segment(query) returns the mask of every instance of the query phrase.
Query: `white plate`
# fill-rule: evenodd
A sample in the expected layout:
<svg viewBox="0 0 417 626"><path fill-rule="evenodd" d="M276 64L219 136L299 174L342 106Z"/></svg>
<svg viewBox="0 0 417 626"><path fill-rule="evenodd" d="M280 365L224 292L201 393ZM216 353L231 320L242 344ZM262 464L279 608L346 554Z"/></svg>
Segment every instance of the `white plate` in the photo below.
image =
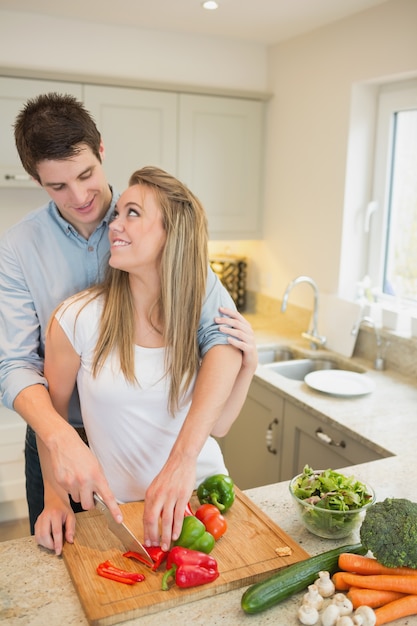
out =
<svg viewBox="0 0 417 626"><path fill-rule="evenodd" d="M329 394L339 396L358 396L370 393L374 390L375 386L374 382L363 374L342 370L319 370L307 374L304 379L307 385L316 390Z"/></svg>

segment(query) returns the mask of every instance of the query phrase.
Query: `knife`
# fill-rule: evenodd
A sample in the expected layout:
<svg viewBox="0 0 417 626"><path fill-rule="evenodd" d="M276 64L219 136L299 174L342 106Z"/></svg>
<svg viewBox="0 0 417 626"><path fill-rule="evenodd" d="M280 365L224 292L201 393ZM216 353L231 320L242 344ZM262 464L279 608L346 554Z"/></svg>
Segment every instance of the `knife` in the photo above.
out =
<svg viewBox="0 0 417 626"><path fill-rule="evenodd" d="M139 553L149 565L153 566L154 562L144 547L124 523L117 523L114 519L106 504L98 494L94 493L95 506L100 512L104 514L109 529L122 543L126 551L133 551Z"/></svg>

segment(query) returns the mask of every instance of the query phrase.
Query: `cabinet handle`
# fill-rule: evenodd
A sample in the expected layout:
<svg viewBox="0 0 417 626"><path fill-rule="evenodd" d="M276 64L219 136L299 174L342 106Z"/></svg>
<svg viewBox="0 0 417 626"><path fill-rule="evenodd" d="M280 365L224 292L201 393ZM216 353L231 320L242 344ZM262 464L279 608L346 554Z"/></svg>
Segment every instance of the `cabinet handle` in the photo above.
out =
<svg viewBox="0 0 417 626"><path fill-rule="evenodd" d="M27 174L5 174L4 178L6 179L4 180L26 181L30 181L31 179L31 177Z"/></svg>
<svg viewBox="0 0 417 626"><path fill-rule="evenodd" d="M316 437L326 444L331 445L338 447L345 448L346 444L344 440L339 441L341 442L336 442L319 427L315 432Z"/></svg>
<svg viewBox="0 0 417 626"><path fill-rule="evenodd" d="M273 439L273 427L274 425L278 425L279 421L276 417L268 426L267 430L266 431L266 446L269 453L276 455L277 453L277 449L272 447Z"/></svg>

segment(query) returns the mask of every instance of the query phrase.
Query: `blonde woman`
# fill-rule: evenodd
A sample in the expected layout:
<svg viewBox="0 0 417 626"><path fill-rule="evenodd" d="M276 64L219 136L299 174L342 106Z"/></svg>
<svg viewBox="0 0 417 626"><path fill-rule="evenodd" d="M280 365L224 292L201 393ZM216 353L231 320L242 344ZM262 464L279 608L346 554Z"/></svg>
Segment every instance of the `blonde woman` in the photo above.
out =
<svg viewBox="0 0 417 626"><path fill-rule="evenodd" d="M229 337L225 344L212 346L203 357L199 354L198 341L199 322L205 294L208 263L206 215L200 201L177 179L156 167L145 167L132 175L127 189L119 199L109 228L110 250L109 270L104 282L65 301L53 317L46 339L45 372L52 401L57 411L66 418L71 394L77 382L83 419L90 446L102 467L111 489L119 502L145 499L144 532L146 545L160 545L166 550L180 533L184 510L192 491L207 476L227 472L220 448L212 435L224 436L240 411L257 363L251 328L239 314L227 309L228 317L219 318ZM61 553L63 539L73 541L75 519L66 494L54 481L47 451L39 442L45 482L45 508L34 527L38 543ZM209 377L195 377L215 358L223 364ZM233 328L226 328L228 320Z"/></svg>

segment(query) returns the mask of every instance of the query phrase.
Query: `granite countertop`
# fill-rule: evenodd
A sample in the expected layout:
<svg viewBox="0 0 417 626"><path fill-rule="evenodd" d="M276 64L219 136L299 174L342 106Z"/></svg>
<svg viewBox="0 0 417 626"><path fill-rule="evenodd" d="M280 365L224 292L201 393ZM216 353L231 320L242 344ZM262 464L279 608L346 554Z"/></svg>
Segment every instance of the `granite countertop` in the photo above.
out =
<svg viewBox="0 0 417 626"><path fill-rule="evenodd" d="M0 543L0 621L10 626L41 626L48 625L84 626L88 624L63 560L36 545L33 536ZM151 626L158 626L162 623L191 623L198 626L204 626L208 624L233 626L276 624L280 626L299 626L296 613L302 594L298 594L263 613L252 616L245 615L240 607L243 588L143 617L123 622L127 626L143 624ZM347 540L331 541L318 538L308 532L299 521L288 491L288 481L249 490L244 492L286 532L312 555L324 552L336 546L357 541L358 537L352 536ZM348 472L354 472L359 479L374 486L379 500L390 496L409 497L409 485L410 467L415 467L415 454L401 456L396 456L344 469ZM417 624L417 617L395 621L398 626Z"/></svg>
<svg viewBox="0 0 417 626"><path fill-rule="evenodd" d="M377 499L382 500L386 497L409 497L410 474L415 475L417 467L414 447L417 418L417 388L413 379L405 377L393 371L375 372L369 361L354 359L356 363L368 369L365 375L372 378L376 385L375 391L368 396L343 400L315 392L306 385L265 371L259 366L255 375L267 385L275 387L280 393L332 423L374 446L376 450L394 455L383 459L342 469L375 487ZM0 621L10 626L39 626L60 624L87 626L86 618L62 559L37 546L33 536L0 543ZM242 588L144 617L122 622L128 626L143 624L158 626L162 623L192 623L196 625L223 624L230 626L241 626L245 624L277 624L281 626L294 626L299 624L296 613L302 594L297 594L291 599L255 616L246 616L240 607ZM336 546L358 541L357 535L338 542L318 538L308 532L299 521L288 490L288 481L252 489L245 492L273 520L311 555L321 553ZM259 346L298 340L297 334L281 334L247 316L253 325ZM417 624L416 616L396 621L397 626Z"/></svg>

